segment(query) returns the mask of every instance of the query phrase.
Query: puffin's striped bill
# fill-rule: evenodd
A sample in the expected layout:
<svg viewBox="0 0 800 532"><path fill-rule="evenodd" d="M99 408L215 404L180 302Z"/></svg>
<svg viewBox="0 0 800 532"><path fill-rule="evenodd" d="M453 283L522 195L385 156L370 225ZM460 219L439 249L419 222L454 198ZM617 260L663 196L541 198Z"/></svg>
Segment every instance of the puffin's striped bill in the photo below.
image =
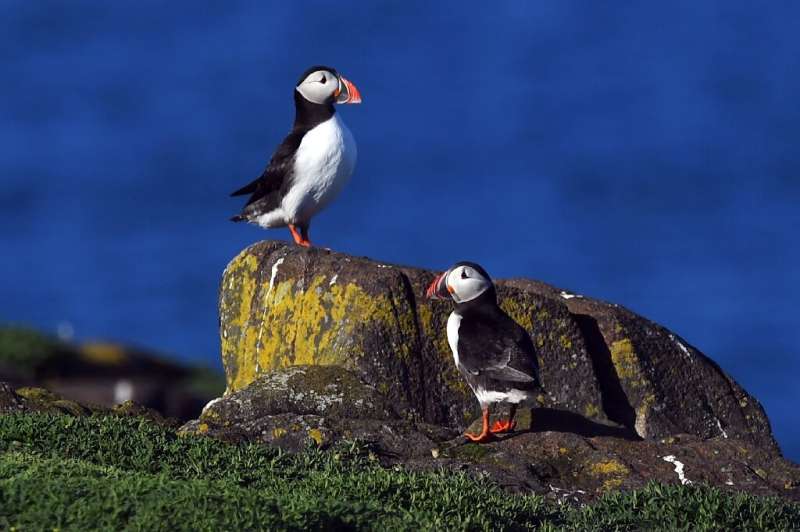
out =
<svg viewBox="0 0 800 532"><path fill-rule="evenodd" d="M450 294L446 283L447 271L436 277L427 289L426 296L431 299L444 299L448 298Z"/></svg>
<svg viewBox="0 0 800 532"><path fill-rule="evenodd" d="M340 84L339 88L339 92L336 98L336 103L345 104L358 104L362 102L360 93L356 86L351 82L342 76L339 76L339 80Z"/></svg>

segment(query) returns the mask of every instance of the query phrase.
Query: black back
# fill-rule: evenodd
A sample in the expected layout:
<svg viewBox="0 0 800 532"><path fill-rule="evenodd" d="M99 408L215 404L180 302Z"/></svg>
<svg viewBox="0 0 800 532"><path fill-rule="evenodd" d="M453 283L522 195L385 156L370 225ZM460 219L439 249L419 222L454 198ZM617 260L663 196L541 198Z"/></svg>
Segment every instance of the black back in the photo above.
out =
<svg viewBox="0 0 800 532"><path fill-rule="evenodd" d="M513 388L525 390L531 390L540 386L538 358L531 339L526 330L519 325L498 306L493 286L475 299L458 305L456 311L461 317L458 333L458 353L460 369L472 386L497 391L506 391ZM470 262L468 265L484 273L486 272Z"/></svg>

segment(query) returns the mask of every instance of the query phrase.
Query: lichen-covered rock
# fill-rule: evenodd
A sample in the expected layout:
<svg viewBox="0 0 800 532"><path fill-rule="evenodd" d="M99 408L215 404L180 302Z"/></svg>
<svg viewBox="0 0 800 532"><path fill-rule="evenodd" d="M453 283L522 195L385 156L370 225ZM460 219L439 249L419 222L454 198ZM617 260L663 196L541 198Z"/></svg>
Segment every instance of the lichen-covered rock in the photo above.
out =
<svg viewBox="0 0 800 532"><path fill-rule="evenodd" d="M88 407L74 401L68 400L46 389L34 387L26 387L15 389L8 383L0 381L0 414L31 413L66 414L77 416L87 415L106 411L100 407Z"/></svg>
<svg viewBox="0 0 800 532"><path fill-rule="evenodd" d="M389 454L408 455L413 453L412 448L425 455L435 445L435 441L454 437L458 432L403 419L385 397L351 371L338 366L315 366L306 365L279 369L259 378L245 388L213 401L205 407L199 419L182 426L182 434L210 435L226 441L258 441L276 445L291 451L297 451L310 444L326 446L335 441L352 440L379 442L382 451Z"/></svg>
<svg viewBox="0 0 800 532"><path fill-rule="evenodd" d="M44 388L32 387L23 387L15 390L9 383L0 381L0 414L38 413L45 414L60 414L74 416L107 415L143 418L166 427L176 428L181 424L177 419L165 417L156 411L130 401L125 402L110 408L100 405L89 405L66 399L60 395Z"/></svg>
<svg viewBox="0 0 800 532"><path fill-rule="evenodd" d="M43 412L56 413L63 413L77 416L88 415L94 412L106 411L101 407L91 407L85 406L75 401L69 400L47 389L36 387L23 387L16 390L17 395L27 400L30 409Z"/></svg>
<svg viewBox="0 0 800 532"><path fill-rule="evenodd" d="M260 416L290 413L302 415L323 415L334 418L346 418L395 419L399 417L385 397L373 387L363 382L353 372L337 366L313 366L305 365L279 369L261 377L236 394L211 402L203 410L200 421L212 421L222 419L234 423Z"/></svg>
<svg viewBox="0 0 800 532"><path fill-rule="evenodd" d="M416 465L427 468L456 467L487 473L500 484L515 490L533 491L563 499L582 502L590 500L607 491L639 488L651 481L666 483L702 483L730 490L762 495L774 495L800 500L800 467L752 444L720 437L705 441L689 434L660 441L640 440L610 435L592 435L590 427L585 427L589 432L585 436L571 431L538 430L519 433L496 442L482 445L468 444L441 450L436 460L417 460Z"/></svg>
<svg viewBox="0 0 800 532"><path fill-rule="evenodd" d="M373 457L387 467L399 465L414 470L451 470L486 476L512 491L533 492L572 502L587 502L610 490L640 488L650 481L669 483L705 483L726 489L800 499L800 468L769 451L750 443L719 436L706 441L691 435L673 436L661 441L642 440L622 426L592 421L579 414L544 408L521 412L517 430L484 445L468 442L455 430L403 418L395 414L372 387L360 381L352 372L336 367L303 367L280 369L208 405L200 418L181 427L180 435L208 436L231 442L253 441L277 446L294 453L309 446L328 447L344 441L367 443ZM337 385L325 385L326 379Z"/></svg>
<svg viewBox="0 0 800 532"><path fill-rule="evenodd" d="M432 302L420 296L436 272L385 264L319 249L306 249L277 242L259 242L242 251L226 268L220 289L220 317L222 352L229 394L278 369L299 365L338 366L354 371L361 379L380 393L404 419L463 429L477 416L477 403L456 370L446 341L445 323L452 306L445 302ZM701 438L720 436L748 441L775 453L779 452L763 408L715 363L673 333L617 305L575 295L537 281L520 279L497 282L500 305L528 331L538 351L545 392L539 398L540 406L570 411L601 424L616 424L645 439L659 439L675 434L691 434Z"/></svg>

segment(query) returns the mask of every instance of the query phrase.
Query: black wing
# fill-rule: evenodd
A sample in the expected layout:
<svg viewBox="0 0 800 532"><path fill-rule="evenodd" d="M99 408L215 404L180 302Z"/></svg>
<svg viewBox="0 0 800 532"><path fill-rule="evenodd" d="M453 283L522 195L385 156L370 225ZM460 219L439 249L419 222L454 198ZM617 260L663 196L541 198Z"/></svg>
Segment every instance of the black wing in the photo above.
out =
<svg viewBox="0 0 800 532"><path fill-rule="evenodd" d="M232 193L231 196L251 194L242 212L242 216L233 219L245 219L250 215L257 215L272 210L279 205L283 194L291 184L295 155L306 130L293 130L277 148L262 174L252 182Z"/></svg>
<svg viewBox="0 0 800 532"><path fill-rule="evenodd" d="M478 375L497 380L530 383L539 382L538 369L538 360L531 339L525 330L499 309L489 320L487 316L464 316L459 327L458 355L460 364L472 375Z"/></svg>

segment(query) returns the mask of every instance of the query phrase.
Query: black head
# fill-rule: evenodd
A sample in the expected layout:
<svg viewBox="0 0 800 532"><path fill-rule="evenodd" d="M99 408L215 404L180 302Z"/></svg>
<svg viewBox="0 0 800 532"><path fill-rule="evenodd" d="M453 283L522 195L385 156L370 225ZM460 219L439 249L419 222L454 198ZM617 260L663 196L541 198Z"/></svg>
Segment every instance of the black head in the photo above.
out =
<svg viewBox="0 0 800 532"><path fill-rule="evenodd" d="M308 102L319 105L327 105L347 103L361 103L360 93L353 83L342 76L333 68L321 65L317 65L309 68L303 73L296 84L295 90Z"/></svg>
<svg viewBox="0 0 800 532"><path fill-rule="evenodd" d="M320 71L324 71L329 73L338 78L338 72L334 68L323 65L314 65L305 70L301 75L297 81L296 86L300 86L311 74Z"/></svg>
<svg viewBox="0 0 800 532"><path fill-rule="evenodd" d="M496 303L496 292L491 278L484 268L473 262L463 261L457 263L433 280L426 293L429 298L438 299L451 298L458 306L476 304L488 301Z"/></svg>

